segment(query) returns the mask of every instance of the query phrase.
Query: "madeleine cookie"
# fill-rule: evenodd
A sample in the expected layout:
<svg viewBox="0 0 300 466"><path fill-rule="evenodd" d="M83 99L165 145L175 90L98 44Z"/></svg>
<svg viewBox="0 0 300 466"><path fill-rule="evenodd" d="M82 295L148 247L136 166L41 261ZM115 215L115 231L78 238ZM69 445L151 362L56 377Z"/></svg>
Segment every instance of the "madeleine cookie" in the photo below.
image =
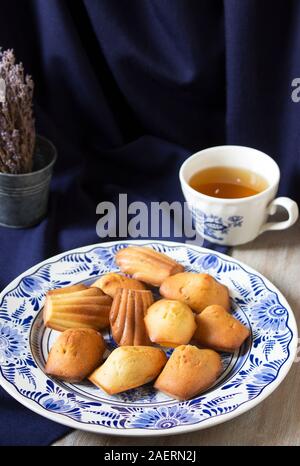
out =
<svg viewBox="0 0 300 466"><path fill-rule="evenodd" d="M203 350L191 345L183 345L176 348L169 359L163 370L155 382L154 387L172 397L181 400L186 400L195 396L207 389L216 381L221 372L222 368L221 359L218 353L212 350L203 349Z"/></svg>
<svg viewBox="0 0 300 466"><path fill-rule="evenodd" d="M111 395L119 393L145 384L156 378L166 363L167 358L164 352L160 349L147 346L123 346L114 350L109 356L102 366L97 369L90 375L89 380L94 384L101 388L107 393Z"/></svg>
<svg viewBox="0 0 300 466"><path fill-rule="evenodd" d="M241 323L230 314L220 305L210 305L202 313L196 316L197 328L194 337L200 344L202 346L212 348L219 351L232 352L239 348L249 335L249 330Z"/></svg>
<svg viewBox="0 0 300 466"><path fill-rule="evenodd" d="M45 370L47 374L69 382L79 382L89 375L101 363L105 349L105 345L102 335L93 329L85 328L79 328L77 329L69 329L62 333L55 342L50 351L46 365Z"/></svg>
<svg viewBox="0 0 300 466"><path fill-rule="evenodd" d="M115 259L122 272L130 274L136 279L155 286L160 286L164 279L169 276L183 271L184 267L166 255L155 251L153 249L141 246L139 247L133 246L121 249L116 254Z"/></svg>
<svg viewBox="0 0 300 466"><path fill-rule="evenodd" d="M103 276L95 282L93 283L92 287L96 287L100 288L103 292L113 298L119 288L131 289L136 290L146 290L146 286L138 280L131 278L125 276L117 273L111 273L107 274Z"/></svg>
<svg viewBox="0 0 300 466"><path fill-rule="evenodd" d="M146 312L145 321L147 331L152 342L168 347L175 347L179 345L188 343L191 339L195 331L196 327L195 318L193 313L189 306L179 301L161 299L150 306Z"/></svg>
<svg viewBox="0 0 300 466"><path fill-rule="evenodd" d="M62 288L56 288L58 289L49 290L47 293L47 297L49 294L49 296L57 294L65 294L80 291L85 290L89 287L83 284L76 284L78 285L73 285Z"/></svg>
<svg viewBox="0 0 300 466"><path fill-rule="evenodd" d="M167 299L175 299L184 302L192 308L195 312L199 313L208 306L212 304L217 304L221 305L229 311L230 307L229 293L227 287L221 284L208 274L203 273L183 272L169 277L164 280L160 288L160 294Z"/></svg>
<svg viewBox="0 0 300 466"><path fill-rule="evenodd" d="M43 314L45 326L59 331L63 331L69 328L83 328L81 327L93 328L97 330L103 329L109 325L109 314L112 302L111 298L103 293L99 288L86 288L77 291L70 290L66 293L66 289L51 291L47 293Z"/></svg>
<svg viewBox="0 0 300 466"><path fill-rule="evenodd" d="M141 346L150 345L151 343L145 327L144 318L146 311L153 302L152 291L146 290L118 289L113 301L110 313L110 323L113 337L116 343L121 346Z"/></svg>

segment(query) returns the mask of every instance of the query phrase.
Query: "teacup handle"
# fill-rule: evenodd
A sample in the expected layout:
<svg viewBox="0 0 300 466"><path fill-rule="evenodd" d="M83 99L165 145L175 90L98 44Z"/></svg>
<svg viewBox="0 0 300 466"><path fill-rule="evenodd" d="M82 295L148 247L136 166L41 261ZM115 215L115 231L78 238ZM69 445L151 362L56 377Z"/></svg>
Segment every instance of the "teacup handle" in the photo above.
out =
<svg viewBox="0 0 300 466"><path fill-rule="evenodd" d="M291 199L287 197L278 197L271 202L267 208L267 213L270 215L274 215L277 210L277 206L280 206L286 209L289 215L289 217L287 220L278 222L268 222L263 225L260 230L259 234L269 230L282 230L287 228L293 225L297 220L299 215L299 211L297 203Z"/></svg>

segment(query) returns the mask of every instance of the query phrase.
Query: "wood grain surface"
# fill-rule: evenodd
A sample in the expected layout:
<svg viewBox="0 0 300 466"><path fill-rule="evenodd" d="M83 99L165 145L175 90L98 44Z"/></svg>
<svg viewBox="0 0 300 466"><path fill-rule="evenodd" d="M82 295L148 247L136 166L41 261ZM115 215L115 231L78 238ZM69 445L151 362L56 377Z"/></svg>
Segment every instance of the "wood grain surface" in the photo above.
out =
<svg viewBox="0 0 300 466"><path fill-rule="evenodd" d="M276 391L258 406L242 415L230 421L208 429L182 435L171 436L135 438L92 434L77 430L56 442L54 446L77 446L81 445L92 446L102 445L109 446L123 446L154 445L158 446L221 445L300 445L300 361L294 363L287 377ZM231 252L232 256L244 262L263 274L277 286L285 296L290 304L295 314L299 329L300 319L300 221L295 226L288 230L280 232L270 232L262 235L253 242L243 246L234 248Z"/></svg>

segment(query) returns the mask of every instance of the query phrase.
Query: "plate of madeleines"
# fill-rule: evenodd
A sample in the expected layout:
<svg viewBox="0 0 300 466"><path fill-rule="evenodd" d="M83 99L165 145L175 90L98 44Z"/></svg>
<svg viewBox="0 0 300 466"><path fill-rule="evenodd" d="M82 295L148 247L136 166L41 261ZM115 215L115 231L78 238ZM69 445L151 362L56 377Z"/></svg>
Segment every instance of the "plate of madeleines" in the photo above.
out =
<svg viewBox="0 0 300 466"><path fill-rule="evenodd" d="M180 243L149 241L120 241L93 245L66 252L42 262L15 279L0 295L0 383L7 392L30 409L54 421L76 428L105 434L128 435L156 435L181 433L209 427L231 419L252 408L272 393L285 377L295 357L298 338L294 316L286 300L279 290L263 276L246 265L226 255L200 247Z"/></svg>

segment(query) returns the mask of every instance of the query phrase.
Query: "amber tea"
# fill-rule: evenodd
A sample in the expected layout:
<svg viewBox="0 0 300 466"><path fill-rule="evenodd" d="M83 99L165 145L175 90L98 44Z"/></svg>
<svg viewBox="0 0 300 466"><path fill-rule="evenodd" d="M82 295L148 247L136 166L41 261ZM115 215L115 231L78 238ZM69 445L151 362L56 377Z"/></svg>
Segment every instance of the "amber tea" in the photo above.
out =
<svg viewBox="0 0 300 466"><path fill-rule="evenodd" d="M268 186L267 181L260 175L247 169L232 167L219 166L217 167L212 167L198 171L189 179L189 185L195 190L206 195L219 198L225 198L229 199L236 198L242 198L255 195L265 190Z"/></svg>

